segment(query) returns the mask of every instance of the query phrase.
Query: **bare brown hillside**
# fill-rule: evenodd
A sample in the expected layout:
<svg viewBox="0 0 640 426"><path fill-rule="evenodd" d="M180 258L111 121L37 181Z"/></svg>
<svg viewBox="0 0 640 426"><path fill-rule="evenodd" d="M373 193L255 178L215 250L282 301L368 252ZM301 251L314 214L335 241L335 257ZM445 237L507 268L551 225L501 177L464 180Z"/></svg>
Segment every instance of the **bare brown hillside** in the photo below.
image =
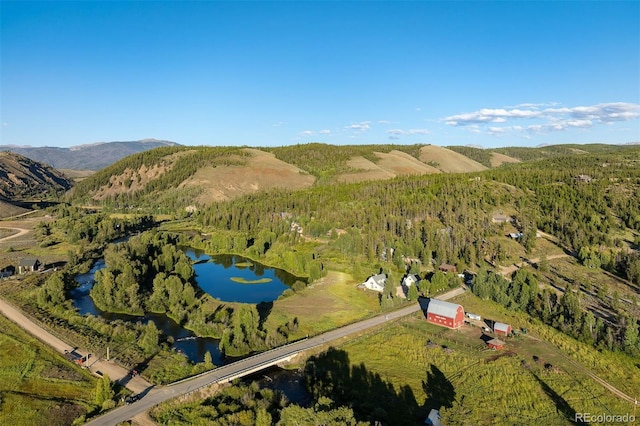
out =
<svg viewBox="0 0 640 426"><path fill-rule="evenodd" d="M352 158L347 164L350 168L357 170L357 171L342 174L337 177L338 182L360 182L370 180L374 180L389 179L398 176L404 175L438 173L441 171L418 160L410 155L400 151L394 150L388 153L374 152L379 159L376 163L360 156Z"/></svg>
<svg viewBox="0 0 640 426"><path fill-rule="evenodd" d="M274 154L255 149L246 148L245 151L251 155L245 159L246 163L242 165L233 165L201 168L195 174L180 185L181 187L190 186L201 186L205 192L199 196L197 201L203 204L235 198L250 193L275 188L295 190L311 187L315 181L315 177L290 164L277 159Z"/></svg>
<svg viewBox="0 0 640 426"><path fill-rule="evenodd" d="M449 149L443 147L432 145L428 145L421 148L420 153L420 160L428 164L433 165L443 172L452 173L460 173L482 171L488 169L485 166L463 155Z"/></svg>
<svg viewBox="0 0 640 426"><path fill-rule="evenodd" d="M6 151L0 152L0 198L4 198L10 202L14 201L38 199L43 199L52 194L66 191L72 186L72 182L61 173L50 166L34 161L21 155Z"/></svg>
<svg viewBox="0 0 640 426"><path fill-rule="evenodd" d="M497 167L505 163L517 163L521 162L521 160L502 154L494 152L491 153L491 158L490 162L492 167Z"/></svg>

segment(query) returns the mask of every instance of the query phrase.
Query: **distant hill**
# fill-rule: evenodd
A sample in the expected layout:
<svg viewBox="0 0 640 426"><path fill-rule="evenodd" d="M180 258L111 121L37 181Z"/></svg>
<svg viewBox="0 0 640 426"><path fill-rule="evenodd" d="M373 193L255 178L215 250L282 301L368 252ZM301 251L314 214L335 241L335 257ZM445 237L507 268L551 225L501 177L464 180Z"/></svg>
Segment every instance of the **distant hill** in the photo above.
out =
<svg viewBox="0 0 640 426"><path fill-rule="evenodd" d="M72 182L61 173L49 166L32 160L21 155L6 151L0 152L0 198L13 204L14 203L26 200L45 199L54 194L59 194L71 188Z"/></svg>
<svg viewBox="0 0 640 426"><path fill-rule="evenodd" d="M594 154L615 152L619 152L628 149L630 145L592 144L562 144L560 145L548 145L537 147L508 147L491 149L491 151L508 156L521 161L531 161L568 155L585 154Z"/></svg>
<svg viewBox="0 0 640 426"><path fill-rule="evenodd" d="M428 145L421 148L419 159L424 162L430 164L444 172L451 173L459 173L481 171L486 170L488 167L466 156L452 150L443 147L432 145Z"/></svg>
<svg viewBox="0 0 640 426"><path fill-rule="evenodd" d="M164 146L177 146L177 143L163 140L146 139L138 141L108 142L82 145L69 148L43 147L0 146L0 151L10 151L24 156L39 162L45 163L57 169L89 170L96 171L104 168L123 158L137 153Z"/></svg>
<svg viewBox="0 0 640 426"><path fill-rule="evenodd" d="M192 204L205 205L213 202L232 199L248 194L274 189L297 190L316 185L328 185L344 182L357 182L386 179L402 176L452 172L471 172L485 170L486 167L462 155L445 148L419 145L342 145L338 146L315 143L274 148L208 147L166 146L128 156L84 179L75 187L73 197L84 202L126 204L141 202L154 205L161 204L170 210ZM427 162L420 157L426 155Z"/></svg>
<svg viewBox="0 0 640 426"><path fill-rule="evenodd" d="M469 147L443 147L428 145L334 145L312 143L272 148L166 146L128 156L84 179L74 187L72 199L84 203L99 203L117 207L140 205L155 206L162 211L173 212L189 206L201 206L269 190L292 191L317 186L390 179L402 176L447 173L468 173L479 172L508 163L539 159L562 156L580 156L587 152L617 152L619 147L607 145L586 147L585 151L574 145L539 148L516 148L507 151L520 156L503 154L500 149L486 150Z"/></svg>

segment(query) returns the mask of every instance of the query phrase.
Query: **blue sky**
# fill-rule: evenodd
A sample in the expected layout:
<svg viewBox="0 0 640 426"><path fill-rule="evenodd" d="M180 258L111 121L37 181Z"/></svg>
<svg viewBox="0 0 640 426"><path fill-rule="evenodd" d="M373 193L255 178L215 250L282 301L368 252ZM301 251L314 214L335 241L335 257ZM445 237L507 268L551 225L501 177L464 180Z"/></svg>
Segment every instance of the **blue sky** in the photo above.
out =
<svg viewBox="0 0 640 426"><path fill-rule="evenodd" d="M363 1L286 2L22 1L0 1L1 144L65 147L95 142L151 138L171 140L186 145L228 145L277 146L316 141L334 144L420 143L441 145L518 146L564 143L623 143L640 141L640 1L447 2L427 1L397 2Z"/></svg>

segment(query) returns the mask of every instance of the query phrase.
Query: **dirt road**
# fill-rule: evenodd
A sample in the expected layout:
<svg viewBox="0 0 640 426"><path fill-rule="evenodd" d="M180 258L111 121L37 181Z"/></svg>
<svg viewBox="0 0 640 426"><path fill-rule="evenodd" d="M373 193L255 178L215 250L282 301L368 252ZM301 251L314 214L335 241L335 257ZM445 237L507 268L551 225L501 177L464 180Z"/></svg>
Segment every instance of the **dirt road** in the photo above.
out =
<svg viewBox="0 0 640 426"><path fill-rule="evenodd" d="M0 242L19 237L24 235L28 233L30 231L27 229L12 227L0 227L0 229L9 229L13 230L18 231L18 233L2 238L0 238Z"/></svg>
<svg viewBox="0 0 640 426"><path fill-rule="evenodd" d="M538 264L540 262L540 258L532 258L530 259L525 259L522 261L506 267L500 266L500 274L505 277L510 275L525 264L534 265ZM561 254L551 255L547 257L547 260L551 260L566 257L570 257L570 255L565 253Z"/></svg>
<svg viewBox="0 0 640 426"><path fill-rule="evenodd" d="M40 326L27 317L18 309L3 299L0 299L0 313L46 344L63 354L74 350L75 349ZM112 362L97 358L90 358L88 362L88 368L93 373L99 372L108 375L111 380L119 383L135 393L140 393L152 387L150 383L138 376L133 378L128 375L128 371L122 367ZM88 354L87 350L76 349L75 352L83 356Z"/></svg>

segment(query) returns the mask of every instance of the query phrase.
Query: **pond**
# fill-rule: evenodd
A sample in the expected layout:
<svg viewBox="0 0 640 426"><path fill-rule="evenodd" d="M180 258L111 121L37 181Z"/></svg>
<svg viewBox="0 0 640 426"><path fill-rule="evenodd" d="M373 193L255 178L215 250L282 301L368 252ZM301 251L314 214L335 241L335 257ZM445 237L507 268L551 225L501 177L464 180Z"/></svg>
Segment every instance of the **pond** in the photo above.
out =
<svg viewBox="0 0 640 426"><path fill-rule="evenodd" d="M276 300L281 294L298 280L305 281L281 269L268 267L236 255L219 255L211 256L190 248L183 248L186 254L195 262L194 267L198 286L213 297L225 302L235 302L256 304L262 302L270 302Z"/></svg>
<svg viewBox="0 0 640 426"><path fill-rule="evenodd" d="M236 255L224 255L210 256L190 248L182 248L195 263L196 281L199 287L213 297L226 302L257 303L274 301L299 278L282 270L266 267ZM202 362L207 351L211 353L215 365L223 365L225 361L218 347L219 339L197 337L191 331L184 328L163 314L148 314L142 317L123 314L116 314L102 311L96 307L90 295L90 291L94 284L95 272L105 267L104 258L96 262L88 273L76 275L76 280L80 285L70 292L74 304L80 315L89 314L111 320L121 320L134 323L139 322L145 324L152 320L165 336L173 338L175 343L172 347L182 352L194 363Z"/></svg>
<svg viewBox="0 0 640 426"><path fill-rule="evenodd" d="M89 314L111 320L120 320L133 323L139 322L146 324L152 320L158 329L167 337L171 336L174 340L173 348L185 354L192 363L202 362L207 351L211 353L214 364L221 365L225 362L218 346L219 339L196 337L193 332L184 328L165 315L159 314L148 314L143 317L105 312L96 307L90 295L90 291L93 286L95 272L105 267L105 259L101 259L96 262L88 273L75 276L79 286L71 290L70 294L80 315Z"/></svg>

